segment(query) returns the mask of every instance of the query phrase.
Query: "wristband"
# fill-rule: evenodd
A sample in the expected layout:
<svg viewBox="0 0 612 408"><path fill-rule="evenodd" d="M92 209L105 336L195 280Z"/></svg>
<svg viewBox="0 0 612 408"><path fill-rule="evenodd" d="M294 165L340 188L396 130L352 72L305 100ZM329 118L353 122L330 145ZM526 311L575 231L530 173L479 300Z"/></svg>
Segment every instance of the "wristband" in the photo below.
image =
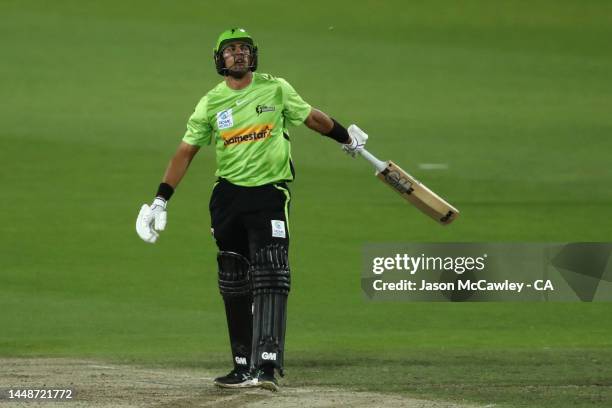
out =
<svg viewBox="0 0 612 408"><path fill-rule="evenodd" d="M345 127L336 121L335 119L331 118L333 122L333 127L329 132L323 135L333 139L340 143L344 144L349 143L351 139Z"/></svg>
<svg viewBox="0 0 612 408"><path fill-rule="evenodd" d="M170 185L168 183L162 182L159 186L157 192L156 197L160 197L164 199L165 201L169 201L174 192L174 188Z"/></svg>

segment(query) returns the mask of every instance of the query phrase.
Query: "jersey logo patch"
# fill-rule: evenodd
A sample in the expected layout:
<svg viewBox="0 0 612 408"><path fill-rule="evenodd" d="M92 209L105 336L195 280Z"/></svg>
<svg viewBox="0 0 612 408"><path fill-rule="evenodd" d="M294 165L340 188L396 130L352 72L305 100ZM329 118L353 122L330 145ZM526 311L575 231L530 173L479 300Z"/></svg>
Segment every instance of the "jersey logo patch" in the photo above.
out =
<svg viewBox="0 0 612 408"><path fill-rule="evenodd" d="M232 109L227 109L229 110L222 111L217 113L217 124L219 129L226 129L232 127L234 123L233 122Z"/></svg>
<svg viewBox="0 0 612 408"><path fill-rule="evenodd" d="M248 142L256 142L264 140L268 138L272 135L273 125L271 124L263 124L259 125L255 125L248 128L243 128L219 133L224 142L224 146L235 145Z"/></svg>
<svg viewBox="0 0 612 408"><path fill-rule="evenodd" d="M275 106L257 105L256 110L256 114L257 112L258 116L262 113L267 112L271 112L275 111Z"/></svg>
<svg viewBox="0 0 612 408"><path fill-rule="evenodd" d="M272 228L272 237L282 238L286 238L286 234L285 225L284 221L280 220L271 220Z"/></svg>

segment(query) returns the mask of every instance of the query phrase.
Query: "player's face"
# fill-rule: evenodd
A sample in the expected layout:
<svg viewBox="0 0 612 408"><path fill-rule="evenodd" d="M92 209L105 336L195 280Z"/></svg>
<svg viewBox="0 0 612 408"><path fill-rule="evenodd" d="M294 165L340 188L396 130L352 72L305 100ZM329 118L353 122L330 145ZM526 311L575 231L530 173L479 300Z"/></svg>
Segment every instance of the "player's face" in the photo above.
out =
<svg viewBox="0 0 612 408"><path fill-rule="evenodd" d="M227 44L223 49L223 56L225 63L230 75L239 78L243 77L249 70L251 58L251 46L246 43L237 41Z"/></svg>

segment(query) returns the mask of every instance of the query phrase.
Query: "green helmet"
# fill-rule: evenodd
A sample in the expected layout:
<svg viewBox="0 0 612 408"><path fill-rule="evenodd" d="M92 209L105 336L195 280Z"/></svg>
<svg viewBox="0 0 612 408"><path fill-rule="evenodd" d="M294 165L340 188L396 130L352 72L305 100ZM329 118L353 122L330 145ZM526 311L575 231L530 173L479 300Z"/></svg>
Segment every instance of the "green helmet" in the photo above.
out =
<svg viewBox="0 0 612 408"><path fill-rule="evenodd" d="M221 75L227 75L227 69L222 54L224 45L234 41L243 41L251 46L252 50L251 56L251 60L249 68L252 71L256 71L258 62L257 53L258 48L250 34L244 28L232 28L221 33L218 38L214 49L213 50L213 55L217 72Z"/></svg>

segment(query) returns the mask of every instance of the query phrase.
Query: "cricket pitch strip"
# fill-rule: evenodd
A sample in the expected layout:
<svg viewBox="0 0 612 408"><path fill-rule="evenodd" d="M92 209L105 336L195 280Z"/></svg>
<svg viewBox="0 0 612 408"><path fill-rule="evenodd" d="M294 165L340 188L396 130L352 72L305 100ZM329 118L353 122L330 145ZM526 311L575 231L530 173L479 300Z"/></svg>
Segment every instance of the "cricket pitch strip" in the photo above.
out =
<svg viewBox="0 0 612 408"><path fill-rule="evenodd" d="M277 393L257 389L241 390L222 390L212 384L214 373L198 368L148 368L143 366L109 363L100 361L59 358L0 358L0 388L3 397L0 401L0 407L86 407L99 408L148 407L211 407L222 406L226 408L242 407L255 408L264 407L268 408L281 407L290 408L359 407L458 408L476 407L476 405L460 405L455 403L415 399L403 396L369 392L359 392L329 387L284 387ZM20 389L74 389L73 399L65 402L53 402L49 400L21 401L7 399L7 388Z"/></svg>

